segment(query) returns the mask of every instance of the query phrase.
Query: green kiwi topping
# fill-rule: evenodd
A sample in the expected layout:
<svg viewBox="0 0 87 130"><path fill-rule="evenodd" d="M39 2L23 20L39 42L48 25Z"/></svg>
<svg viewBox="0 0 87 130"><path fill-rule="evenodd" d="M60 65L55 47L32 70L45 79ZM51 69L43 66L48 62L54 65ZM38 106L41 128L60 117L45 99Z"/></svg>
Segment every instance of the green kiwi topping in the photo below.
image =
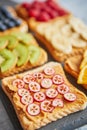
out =
<svg viewBox="0 0 87 130"><path fill-rule="evenodd" d="M0 51L0 56L1 54L2 58L4 58L3 62L0 64L1 70L1 72L4 72L9 70L14 67L17 61L17 57L9 50L8 49L4 49Z"/></svg>
<svg viewBox="0 0 87 130"><path fill-rule="evenodd" d="M38 46L30 45L28 46L29 56L30 57L29 60L31 64L33 64L37 61L40 55L40 48Z"/></svg>

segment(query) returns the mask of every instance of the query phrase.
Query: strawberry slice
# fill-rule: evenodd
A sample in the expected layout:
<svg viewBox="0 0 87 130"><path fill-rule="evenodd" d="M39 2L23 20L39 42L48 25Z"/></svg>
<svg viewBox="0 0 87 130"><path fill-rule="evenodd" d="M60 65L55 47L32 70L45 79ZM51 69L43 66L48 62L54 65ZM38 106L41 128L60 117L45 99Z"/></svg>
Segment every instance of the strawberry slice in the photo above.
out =
<svg viewBox="0 0 87 130"><path fill-rule="evenodd" d="M59 98L57 98L53 100L52 103L53 106L55 107L59 106L57 107L63 107L64 105L63 100Z"/></svg>
<svg viewBox="0 0 87 130"><path fill-rule="evenodd" d="M25 84L23 80L19 79L15 79L12 84L14 86L18 87L19 88L23 88Z"/></svg>
<svg viewBox="0 0 87 130"><path fill-rule="evenodd" d="M58 85L57 89L60 94L64 94L68 92L69 92L69 87L65 84L60 84L62 85Z"/></svg>
<svg viewBox="0 0 87 130"><path fill-rule="evenodd" d="M54 74L55 72L55 70L54 69L50 67L46 67L44 70L44 72L46 75L50 75L49 76Z"/></svg>
<svg viewBox="0 0 87 130"><path fill-rule="evenodd" d="M54 108L51 103L51 101L47 100L43 100L45 101L41 102L41 110L42 110L46 112L52 112Z"/></svg>
<svg viewBox="0 0 87 130"><path fill-rule="evenodd" d="M42 92L38 92L34 94L34 99L39 102L43 102L41 101L45 100L46 97L44 93Z"/></svg>
<svg viewBox="0 0 87 130"><path fill-rule="evenodd" d="M22 97L22 96L27 95L29 95L30 94L28 90L24 88L20 88L19 90L18 88L18 95Z"/></svg>
<svg viewBox="0 0 87 130"><path fill-rule="evenodd" d="M46 96L50 98L55 98L58 94L58 93L55 89L51 88L46 91Z"/></svg>
<svg viewBox="0 0 87 130"><path fill-rule="evenodd" d="M53 83L58 85L63 83L64 81L63 77L61 75L57 74L53 76Z"/></svg>
<svg viewBox="0 0 87 130"><path fill-rule="evenodd" d="M27 105L33 103L33 97L29 94L30 95L26 95L22 96L20 100L22 104Z"/></svg>
<svg viewBox="0 0 87 130"><path fill-rule="evenodd" d="M28 104L27 110L28 114L32 116L35 116L39 114L40 112L40 108L38 104L33 103L29 105Z"/></svg>
<svg viewBox="0 0 87 130"><path fill-rule="evenodd" d="M30 81L34 81L35 80L33 76L30 74L28 74L23 77L23 81L28 84Z"/></svg>
<svg viewBox="0 0 87 130"><path fill-rule="evenodd" d="M65 94L64 93L64 97L66 100L71 102L76 100L76 95L73 93L69 92Z"/></svg>
<svg viewBox="0 0 87 130"><path fill-rule="evenodd" d="M46 89L51 87L52 85L52 80L48 78L44 78L41 82L41 86L44 88L46 88Z"/></svg>
<svg viewBox="0 0 87 130"><path fill-rule="evenodd" d="M33 81L32 80L29 84L29 90L33 92L37 92L40 91L40 86L37 82Z"/></svg>

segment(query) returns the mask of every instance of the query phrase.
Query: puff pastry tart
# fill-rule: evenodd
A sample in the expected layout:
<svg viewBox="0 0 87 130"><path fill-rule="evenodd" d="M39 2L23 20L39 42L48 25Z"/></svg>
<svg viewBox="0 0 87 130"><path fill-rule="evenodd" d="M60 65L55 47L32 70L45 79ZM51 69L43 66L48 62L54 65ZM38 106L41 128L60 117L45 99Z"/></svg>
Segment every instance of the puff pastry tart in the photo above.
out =
<svg viewBox="0 0 87 130"><path fill-rule="evenodd" d="M12 7L8 6L0 6L0 35L7 34L13 31L27 32L28 31L28 27L25 21L19 18L16 13L14 9Z"/></svg>
<svg viewBox="0 0 87 130"><path fill-rule="evenodd" d="M31 5L25 4L20 5L17 9L20 15L21 16L25 16L27 20L30 28L36 35L36 36L46 47L55 60L60 61L60 62L64 61L69 57L79 54L83 54L82 53L85 49L87 46L87 26L79 19L75 17L69 12L64 9L59 5L52 0L51 1L47 0L46 2L41 2L39 3L35 2ZM44 7L43 5L41 9L40 5L42 3L46 6ZM27 14L28 16L26 17L27 16L22 14L28 12ZM34 3L38 3L36 4L34 6ZM39 13L40 11L40 15ZM40 9L37 9L38 8ZM24 10L26 11L23 11Z"/></svg>
<svg viewBox="0 0 87 130"><path fill-rule="evenodd" d="M85 109L87 104L87 97L81 92L77 89L67 80L62 67L61 64L60 64L56 62L50 62L48 63L35 69L28 71L24 73L19 74L9 77L3 79L2 82L2 87L4 91L11 101L13 105L17 115L24 130L33 130L38 129L43 126L44 126L53 121L55 121L64 117L71 113Z"/></svg>
<svg viewBox="0 0 87 130"><path fill-rule="evenodd" d="M46 51L39 46L37 42L32 35L33 34L21 32L13 32L11 33L6 35L0 36L0 78L7 77L5 76L13 75L15 73L21 72L25 70L27 70L34 67L39 66L43 64L47 61L47 55Z"/></svg>

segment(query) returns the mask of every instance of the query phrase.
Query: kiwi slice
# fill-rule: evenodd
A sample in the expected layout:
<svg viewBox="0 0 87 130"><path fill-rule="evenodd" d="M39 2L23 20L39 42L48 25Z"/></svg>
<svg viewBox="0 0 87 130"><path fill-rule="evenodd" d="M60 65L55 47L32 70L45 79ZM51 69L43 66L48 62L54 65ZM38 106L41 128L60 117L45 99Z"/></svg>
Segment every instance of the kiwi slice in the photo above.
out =
<svg viewBox="0 0 87 130"><path fill-rule="evenodd" d="M30 43L32 39L31 35L30 35L27 33L19 32L21 33L17 32L19 33L14 32L14 33L11 34L16 37L16 38L22 42L27 45L29 45L29 43Z"/></svg>
<svg viewBox="0 0 87 130"><path fill-rule="evenodd" d="M8 44L8 40L3 38L4 37L0 37L0 50L4 49Z"/></svg>
<svg viewBox="0 0 87 130"><path fill-rule="evenodd" d="M17 66L19 66L23 65L28 62L29 56L28 50L26 46L21 43L19 43L14 50L13 49L14 54L18 56Z"/></svg>
<svg viewBox="0 0 87 130"><path fill-rule="evenodd" d="M17 61L17 57L9 50L8 49L4 49L0 51L0 57L1 55L4 59L4 60L1 64L0 66L1 70L1 72L4 72L9 70L15 66Z"/></svg>
<svg viewBox="0 0 87 130"><path fill-rule="evenodd" d="M6 35L2 37L4 38L2 39L8 40L8 43L7 48L9 49L13 49L17 46L18 42L17 38L14 36L10 35Z"/></svg>
<svg viewBox="0 0 87 130"><path fill-rule="evenodd" d="M40 48L38 46L30 45L28 46L29 56L29 60L31 64L34 64L38 59L40 55Z"/></svg>

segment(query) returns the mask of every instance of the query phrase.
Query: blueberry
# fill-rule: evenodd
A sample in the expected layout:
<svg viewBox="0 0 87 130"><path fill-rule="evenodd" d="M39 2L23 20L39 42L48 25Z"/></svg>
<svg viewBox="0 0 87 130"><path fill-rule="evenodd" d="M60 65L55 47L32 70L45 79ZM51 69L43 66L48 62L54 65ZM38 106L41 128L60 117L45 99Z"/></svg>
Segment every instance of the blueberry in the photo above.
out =
<svg viewBox="0 0 87 130"><path fill-rule="evenodd" d="M6 25L10 28L11 28L15 26L15 23L11 21L8 21L10 22Z"/></svg>
<svg viewBox="0 0 87 130"><path fill-rule="evenodd" d="M1 27L0 25L0 31L5 31L7 28L6 24L5 26L3 23Z"/></svg>
<svg viewBox="0 0 87 130"><path fill-rule="evenodd" d="M20 19L16 19L15 22L16 26L19 26L21 24L21 20Z"/></svg>
<svg viewBox="0 0 87 130"><path fill-rule="evenodd" d="M12 18L11 20L15 23L15 26L19 26L21 24L21 20L19 19Z"/></svg>
<svg viewBox="0 0 87 130"><path fill-rule="evenodd" d="M0 11L0 20L2 20L2 22L5 18L5 17Z"/></svg>
<svg viewBox="0 0 87 130"><path fill-rule="evenodd" d="M12 18L12 16L10 12L9 12L5 6L1 6L3 7L0 7L0 11L1 11L4 16L5 14L5 17L10 18Z"/></svg>

